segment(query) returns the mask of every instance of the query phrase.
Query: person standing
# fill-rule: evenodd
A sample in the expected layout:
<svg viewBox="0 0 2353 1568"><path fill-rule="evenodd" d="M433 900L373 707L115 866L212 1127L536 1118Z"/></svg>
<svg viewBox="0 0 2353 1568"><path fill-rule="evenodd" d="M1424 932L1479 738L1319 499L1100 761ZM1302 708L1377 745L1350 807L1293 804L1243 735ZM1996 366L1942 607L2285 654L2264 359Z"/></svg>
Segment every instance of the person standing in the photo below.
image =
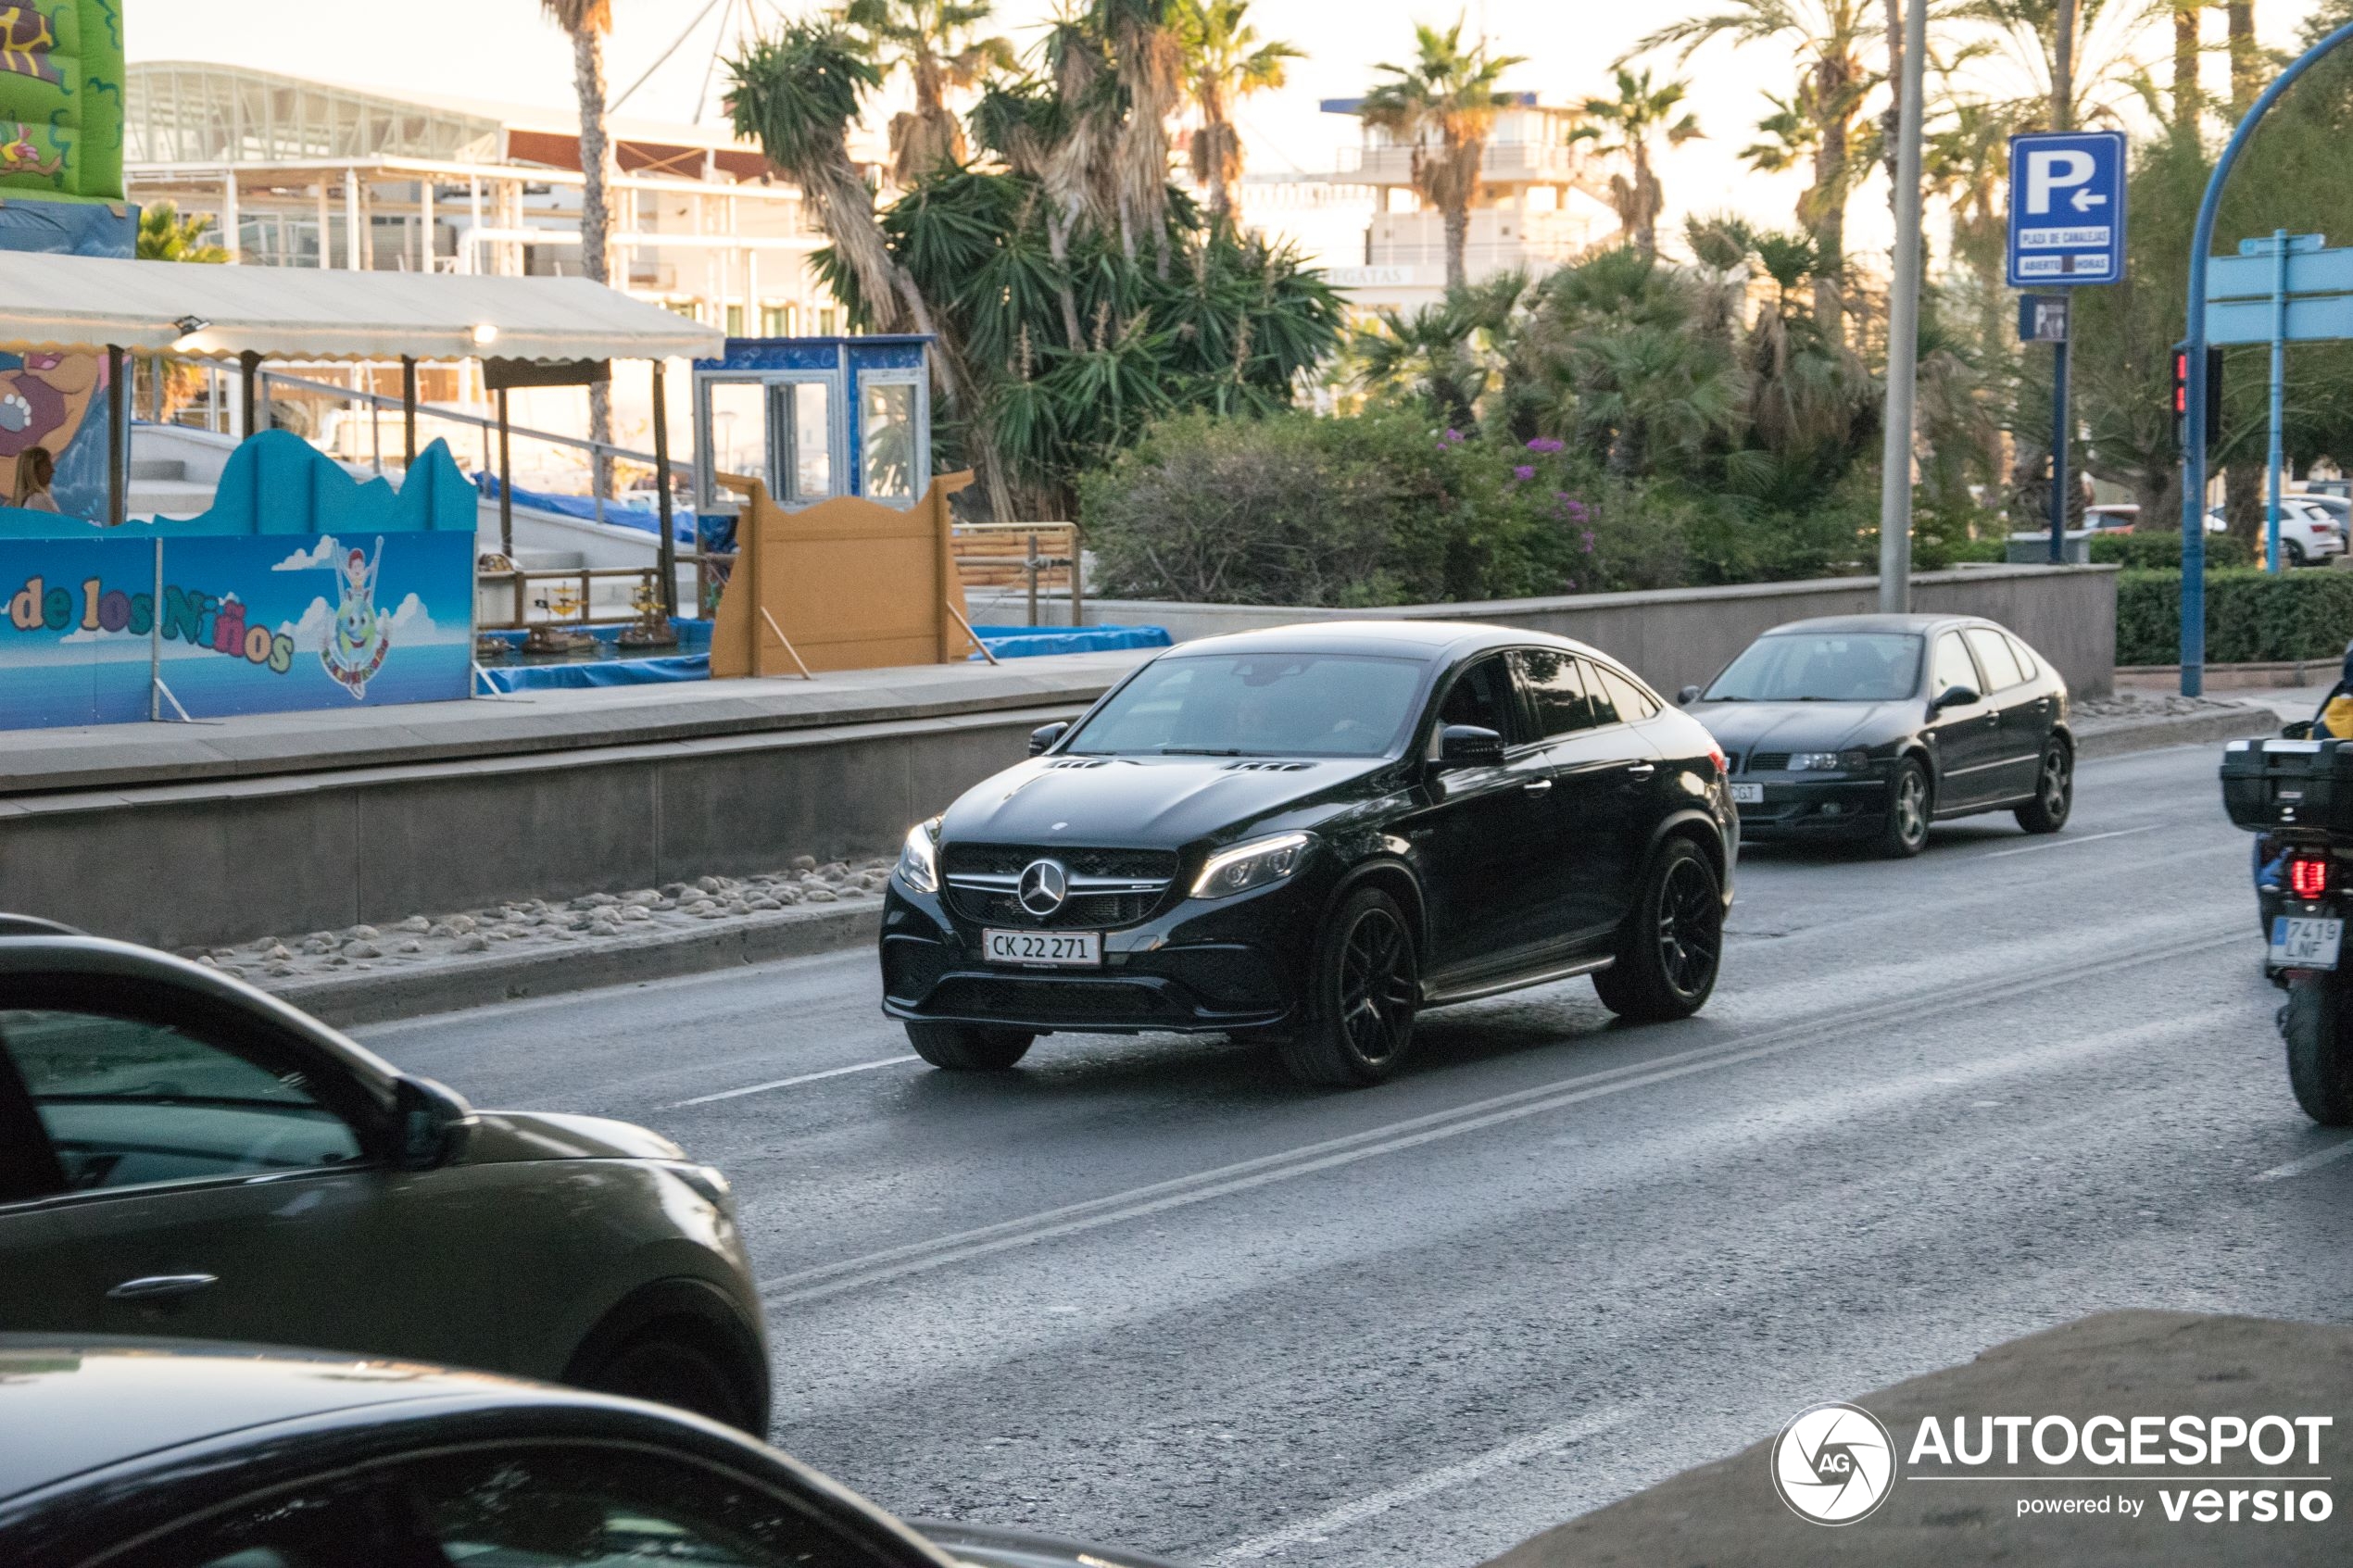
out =
<svg viewBox="0 0 2353 1568"><path fill-rule="evenodd" d="M14 486L15 505L20 508L55 513L60 511L51 490L55 476L55 459L44 446L35 445L26 449L18 458Z"/></svg>

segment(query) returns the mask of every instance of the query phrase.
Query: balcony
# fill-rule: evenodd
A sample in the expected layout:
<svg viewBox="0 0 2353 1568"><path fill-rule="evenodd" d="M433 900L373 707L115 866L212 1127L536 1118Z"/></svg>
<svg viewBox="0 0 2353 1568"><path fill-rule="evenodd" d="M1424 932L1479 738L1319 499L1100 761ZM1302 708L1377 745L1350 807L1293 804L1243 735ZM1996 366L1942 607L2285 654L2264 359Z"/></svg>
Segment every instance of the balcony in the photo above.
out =
<svg viewBox="0 0 2353 1568"><path fill-rule="evenodd" d="M1522 140L1500 140L1488 143L1481 160L1481 181L1492 184L1557 184L1572 182L1583 173L1582 150L1566 144ZM1415 148L1409 144L1362 144L1339 148L1335 156L1336 179L1375 186L1410 186Z"/></svg>

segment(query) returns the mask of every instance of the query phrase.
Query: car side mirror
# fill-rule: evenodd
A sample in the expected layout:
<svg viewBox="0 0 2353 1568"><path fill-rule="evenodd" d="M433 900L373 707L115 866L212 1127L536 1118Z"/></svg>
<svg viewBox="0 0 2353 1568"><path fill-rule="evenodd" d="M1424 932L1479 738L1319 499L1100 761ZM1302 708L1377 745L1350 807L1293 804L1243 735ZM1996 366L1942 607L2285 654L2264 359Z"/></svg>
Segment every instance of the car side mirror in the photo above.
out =
<svg viewBox="0 0 2353 1568"><path fill-rule="evenodd" d="M395 1082L395 1167L415 1173L439 1168L455 1157L467 1131L478 1121L470 1104L454 1091L434 1080L404 1075Z"/></svg>
<svg viewBox="0 0 2353 1568"><path fill-rule="evenodd" d="M1475 725L1449 724L1441 730L1439 763L1441 768L1461 768L1498 765L1504 760L1503 737L1493 730Z"/></svg>
<svg viewBox="0 0 2353 1568"><path fill-rule="evenodd" d="M1701 687L1695 684L1686 684L1678 691L1675 699L1678 706L1688 706L1701 696Z"/></svg>
<svg viewBox="0 0 2353 1568"><path fill-rule="evenodd" d="M1948 709L1973 704L1981 700L1980 694L1967 686L1957 684L1948 688L1934 699L1931 706L1932 711L1941 712Z"/></svg>
<svg viewBox="0 0 2353 1568"><path fill-rule="evenodd" d="M1068 721L1058 721L1038 727L1031 733L1028 741L1028 755L1035 756L1044 753L1070 728Z"/></svg>

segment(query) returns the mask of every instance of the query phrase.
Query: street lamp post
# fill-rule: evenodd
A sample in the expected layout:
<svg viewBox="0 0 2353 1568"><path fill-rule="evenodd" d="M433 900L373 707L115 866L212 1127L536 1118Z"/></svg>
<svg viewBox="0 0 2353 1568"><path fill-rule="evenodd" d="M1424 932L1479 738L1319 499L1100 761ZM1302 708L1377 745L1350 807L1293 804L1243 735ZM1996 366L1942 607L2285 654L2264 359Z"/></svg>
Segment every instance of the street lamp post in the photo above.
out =
<svg viewBox="0 0 2353 1568"><path fill-rule="evenodd" d="M1896 230L1889 313L1881 499L1880 608L1885 613L1902 613L1910 608L1912 472L1919 309L1921 268L1921 157L1926 0L1909 0L1906 14L1894 197Z"/></svg>

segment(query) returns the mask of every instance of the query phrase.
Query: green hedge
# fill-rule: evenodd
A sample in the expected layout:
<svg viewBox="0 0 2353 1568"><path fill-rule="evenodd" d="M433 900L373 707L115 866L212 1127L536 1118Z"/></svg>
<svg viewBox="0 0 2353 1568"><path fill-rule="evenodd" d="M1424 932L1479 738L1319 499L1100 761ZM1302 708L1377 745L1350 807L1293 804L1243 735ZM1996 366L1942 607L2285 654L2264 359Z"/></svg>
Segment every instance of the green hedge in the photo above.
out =
<svg viewBox="0 0 2353 1568"><path fill-rule="evenodd" d="M2206 581L2206 659L2216 664L2307 659L2336 661L2353 636L2353 571L2314 569L2271 575L2255 569L2209 571ZM2179 662L2180 572L2127 571L2118 574L2117 662L2120 665L2166 665Z"/></svg>
<svg viewBox="0 0 2353 1568"><path fill-rule="evenodd" d="M2157 532L2095 535L2089 543L2090 559L2096 564L2114 564L2129 570L2179 571L2182 550L2179 532ZM2228 535L2209 534L2206 542L2207 565L2209 571L2252 567L2257 561L2246 542Z"/></svg>

